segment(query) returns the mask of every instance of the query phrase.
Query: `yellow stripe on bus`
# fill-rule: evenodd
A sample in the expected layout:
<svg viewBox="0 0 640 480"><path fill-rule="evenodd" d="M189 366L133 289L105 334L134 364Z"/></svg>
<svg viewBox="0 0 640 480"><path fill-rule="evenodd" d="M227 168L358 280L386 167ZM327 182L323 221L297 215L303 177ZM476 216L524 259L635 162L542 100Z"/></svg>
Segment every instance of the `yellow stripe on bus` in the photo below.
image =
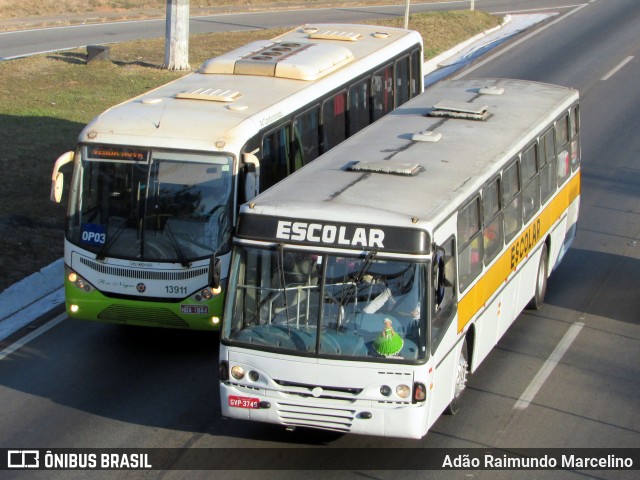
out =
<svg viewBox="0 0 640 480"><path fill-rule="evenodd" d="M555 222L559 219L569 206L580 194L580 172L578 172L515 240L511 242L494 264L480 276L479 280L473 286L460 300L458 306L458 332L459 334L479 310L483 308L492 295L500 288L502 284L507 282L510 276L533 249L543 239Z"/></svg>

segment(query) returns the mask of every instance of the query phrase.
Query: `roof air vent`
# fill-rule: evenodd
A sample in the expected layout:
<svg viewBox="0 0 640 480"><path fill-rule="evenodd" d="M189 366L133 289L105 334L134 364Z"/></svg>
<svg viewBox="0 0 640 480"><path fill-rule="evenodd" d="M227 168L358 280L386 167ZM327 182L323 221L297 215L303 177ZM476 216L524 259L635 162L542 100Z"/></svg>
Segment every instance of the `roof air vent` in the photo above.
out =
<svg viewBox="0 0 640 480"><path fill-rule="evenodd" d="M492 85L490 86L486 86L479 89L479 93L481 94L488 95L502 95L504 92L504 88L496 85Z"/></svg>
<svg viewBox="0 0 640 480"><path fill-rule="evenodd" d="M236 100L242 96L238 91L225 90L219 89L211 89L199 88L191 91L176 93L175 98L180 99L202 100L220 102L231 102Z"/></svg>
<svg viewBox="0 0 640 480"><path fill-rule="evenodd" d="M417 132L412 135L412 140L415 141L426 142L431 143L435 143L441 140L442 136L442 133L427 130L423 131Z"/></svg>
<svg viewBox="0 0 640 480"><path fill-rule="evenodd" d="M413 176L417 174L419 170L419 166L417 163L399 162L395 162L386 160L378 161L369 161L363 160L349 166L348 168L350 171L361 172L376 173L391 174L409 176Z"/></svg>
<svg viewBox="0 0 640 480"><path fill-rule="evenodd" d="M308 81L315 80L351 62L355 58L352 52L343 46L334 44L282 42L283 43L275 43L236 60L233 71L234 74L269 76Z"/></svg>
<svg viewBox="0 0 640 480"><path fill-rule="evenodd" d="M489 117L488 106L484 105L482 106L467 102L461 102L444 100L433 106L433 109L426 115L433 117L455 118L460 119L485 120Z"/></svg>
<svg viewBox="0 0 640 480"><path fill-rule="evenodd" d="M361 37L361 35L357 33L349 32L330 31L326 31L310 33L309 36L310 39L314 39L347 41L353 42L358 41Z"/></svg>

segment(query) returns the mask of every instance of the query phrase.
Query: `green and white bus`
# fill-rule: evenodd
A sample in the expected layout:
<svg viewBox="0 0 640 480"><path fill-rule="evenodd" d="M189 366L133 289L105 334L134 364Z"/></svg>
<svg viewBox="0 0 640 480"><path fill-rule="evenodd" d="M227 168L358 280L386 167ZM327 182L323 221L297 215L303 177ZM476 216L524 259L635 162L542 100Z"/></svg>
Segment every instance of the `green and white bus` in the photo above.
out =
<svg viewBox="0 0 640 480"><path fill-rule="evenodd" d="M222 416L284 425L288 428L305 427L393 437L422 438L445 409L455 414L469 374L473 373L525 307L541 308L550 272L557 266L575 235L580 198L579 95L574 89L526 81L501 79L444 80L243 206L235 236L221 337L219 379Z"/></svg>
<svg viewBox="0 0 640 480"><path fill-rule="evenodd" d="M95 117L81 132L76 150L62 155L54 165L51 199L60 202L63 182L59 167L72 161L74 165L65 235L65 290L67 314L72 318L127 324L202 330L219 329L225 289L210 289L208 278L215 264L224 281L229 264L231 241L238 206L422 91L423 38L415 31L378 26L326 24L303 26L271 40L257 41L205 62L198 71L114 107Z"/></svg>

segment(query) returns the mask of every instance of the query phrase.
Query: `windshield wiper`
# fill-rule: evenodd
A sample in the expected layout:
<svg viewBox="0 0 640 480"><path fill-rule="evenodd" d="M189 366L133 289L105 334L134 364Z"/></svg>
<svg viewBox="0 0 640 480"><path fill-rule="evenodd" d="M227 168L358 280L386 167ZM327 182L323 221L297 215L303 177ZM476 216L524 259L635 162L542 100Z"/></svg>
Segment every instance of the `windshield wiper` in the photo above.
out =
<svg viewBox="0 0 640 480"><path fill-rule="evenodd" d="M287 299L286 282L285 278L284 265L284 247L283 243L279 243L277 247L278 251L277 260L281 287L283 294L283 302L287 320L287 325L291 324L290 323L290 317Z"/></svg>
<svg viewBox="0 0 640 480"><path fill-rule="evenodd" d="M130 220L132 216L131 213L128 218L124 220L122 224L103 246L100 250L96 255L96 260L104 260L108 251L115 242L124 231L127 227L127 225Z"/></svg>
<svg viewBox="0 0 640 480"><path fill-rule="evenodd" d="M364 276L368 270L376 255L377 255L377 251L374 250L367 253L367 254L361 267L357 273L353 277L353 281L354 287L347 290L344 290L340 300L340 306L346 305L357 292L358 285L362 280Z"/></svg>
<svg viewBox="0 0 640 480"><path fill-rule="evenodd" d="M189 267L190 263L188 262L179 245L171 229L168 221L164 224L169 237L171 245L178 257L179 261L184 268Z"/></svg>

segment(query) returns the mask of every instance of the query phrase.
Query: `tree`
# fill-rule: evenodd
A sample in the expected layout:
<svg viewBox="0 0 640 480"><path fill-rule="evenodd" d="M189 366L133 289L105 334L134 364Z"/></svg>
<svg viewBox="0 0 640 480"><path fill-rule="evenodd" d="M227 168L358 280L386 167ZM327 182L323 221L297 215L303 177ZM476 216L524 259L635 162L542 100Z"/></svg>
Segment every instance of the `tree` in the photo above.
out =
<svg viewBox="0 0 640 480"><path fill-rule="evenodd" d="M171 70L190 70L189 61L189 0L167 0L166 7L165 59L164 68Z"/></svg>

